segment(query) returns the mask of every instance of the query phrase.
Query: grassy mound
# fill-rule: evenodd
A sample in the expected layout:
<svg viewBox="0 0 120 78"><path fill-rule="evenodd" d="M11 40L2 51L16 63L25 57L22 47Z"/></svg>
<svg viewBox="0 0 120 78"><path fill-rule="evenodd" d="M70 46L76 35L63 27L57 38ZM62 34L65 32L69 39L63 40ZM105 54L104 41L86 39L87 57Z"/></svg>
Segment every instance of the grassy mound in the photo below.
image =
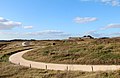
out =
<svg viewBox="0 0 120 78"><path fill-rule="evenodd" d="M25 48L20 46L16 46L17 42L10 42L8 45L0 50L0 57L1 55L0 60L0 78L120 78L120 72L119 70L117 71L100 72L89 72L73 71L75 72L69 71L51 71L47 70L35 69L24 67L17 65L11 64L8 60L9 56L13 53L21 50L26 49L26 46ZM42 44L38 43L37 46L38 44L38 46ZM35 43L37 42L32 42ZM45 44L46 46L46 43Z"/></svg>
<svg viewBox="0 0 120 78"><path fill-rule="evenodd" d="M120 38L113 38L109 39L86 39L79 41L60 41L54 42L57 44L55 45L49 45L45 48L38 48L33 51L27 53L23 56L25 59L41 62L59 63L70 64L88 64L97 65L101 64L106 65L119 65L120 63Z"/></svg>

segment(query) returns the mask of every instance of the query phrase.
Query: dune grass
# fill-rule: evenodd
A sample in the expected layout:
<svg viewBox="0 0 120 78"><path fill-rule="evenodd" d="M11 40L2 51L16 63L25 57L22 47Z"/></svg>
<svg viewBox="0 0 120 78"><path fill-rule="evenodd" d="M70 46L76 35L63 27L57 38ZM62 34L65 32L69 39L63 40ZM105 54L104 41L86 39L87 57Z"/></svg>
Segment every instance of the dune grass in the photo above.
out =
<svg viewBox="0 0 120 78"><path fill-rule="evenodd" d="M3 63L0 62L0 78L120 78L120 71L115 71L99 72L88 72L74 71L75 72L71 71L54 71L46 70L36 69L23 67L18 65L14 65L9 63L5 63L1 62Z"/></svg>
<svg viewBox="0 0 120 78"><path fill-rule="evenodd" d="M0 59L0 78L120 78L120 72L119 70L117 71L98 72L90 72L74 71L75 72L71 71L55 71L45 70L37 69L29 68L17 65L15 65L9 62L8 59L11 54L18 51L28 48L29 47L22 48L24 47L19 46L19 48L17 47L16 49L15 45L13 48L13 44L12 41L9 45L9 49L7 46L1 50L0 49L0 54L2 59Z"/></svg>
<svg viewBox="0 0 120 78"><path fill-rule="evenodd" d="M116 39L113 38L109 39L95 39L80 41L64 41L66 42L61 41L55 45L54 46L50 46L50 45L45 48L38 48L34 50L23 55L24 58L30 60L41 62L56 63L73 64L85 64L100 65L98 64L107 65L120 65L120 39Z"/></svg>

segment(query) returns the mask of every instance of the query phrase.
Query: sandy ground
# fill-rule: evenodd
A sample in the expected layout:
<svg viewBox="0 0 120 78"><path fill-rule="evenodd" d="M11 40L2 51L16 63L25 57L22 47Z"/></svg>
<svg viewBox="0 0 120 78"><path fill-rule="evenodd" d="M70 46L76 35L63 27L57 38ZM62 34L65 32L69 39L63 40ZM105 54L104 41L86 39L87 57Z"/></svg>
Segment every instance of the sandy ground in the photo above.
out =
<svg viewBox="0 0 120 78"><path fill-rule="evenodd" d="M44 69L53 70L60 70L64 71L64 70L79 71L85 71L89 72L94 71L100 71L115 70L119 70L120 69L120 65L82 65L68 64L56 64L50 63L36 62L27 60L22 57L23 54L32 50L24 50L26 51L22 51L12 55L9 57L9 61L12 63L24 66L32 68Z"/></svg>

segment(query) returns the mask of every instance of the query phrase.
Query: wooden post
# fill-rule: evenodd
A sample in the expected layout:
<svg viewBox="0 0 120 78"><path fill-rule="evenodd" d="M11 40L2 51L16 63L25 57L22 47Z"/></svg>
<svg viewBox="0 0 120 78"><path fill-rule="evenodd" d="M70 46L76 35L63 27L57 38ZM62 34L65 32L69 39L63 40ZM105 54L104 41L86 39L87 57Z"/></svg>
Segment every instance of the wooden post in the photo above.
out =
<svg viewBox="0 0 120 78"><path fill-rule="evenodd" d="M47 71L47 65L45 65L46 69Z"/></svg>
<svg viewBox="0 0 120 78"><path fill-rule="evenodd" d="M68 72L68 65L66 68Z"/></svg>
<svg viewBox="0 0 120 78"><path fill-rule="evenodd" d="M31 65L30 63L30 67L31 69Z"/></svg>
<svg viewBox="0 0 120 78"><path fill-rule="evenodd" d="M92 72L94 71L93 68L93 66L91 66Z"/></svg>
<svg viewBox="0 0 120 78"><path fill-rule="evenodd" d="M20 62L17 64L20 65Z"/></svg>

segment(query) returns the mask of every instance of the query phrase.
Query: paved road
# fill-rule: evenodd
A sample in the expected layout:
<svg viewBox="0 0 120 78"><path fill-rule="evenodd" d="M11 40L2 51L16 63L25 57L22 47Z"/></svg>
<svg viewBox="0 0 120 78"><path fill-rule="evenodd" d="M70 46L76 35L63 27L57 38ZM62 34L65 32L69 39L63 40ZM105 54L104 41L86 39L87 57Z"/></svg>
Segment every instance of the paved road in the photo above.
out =
<svg viewBox="0 0 120 78"><path fill-rule="evenodd" d="M74 65L68 64L56 64L50 63L36 62L27 60L22 57L23 54L32 50L24 50L26 51L22 51L14 54L9 57L9 61L12 63L17 64L28 67L42 69L57 70L66 70L79 71L77 70L82 71L89 71L87 72L96 71L100 71L115 70L119 70L120 69L120 65L78 65L72 64Z"/></svg>

